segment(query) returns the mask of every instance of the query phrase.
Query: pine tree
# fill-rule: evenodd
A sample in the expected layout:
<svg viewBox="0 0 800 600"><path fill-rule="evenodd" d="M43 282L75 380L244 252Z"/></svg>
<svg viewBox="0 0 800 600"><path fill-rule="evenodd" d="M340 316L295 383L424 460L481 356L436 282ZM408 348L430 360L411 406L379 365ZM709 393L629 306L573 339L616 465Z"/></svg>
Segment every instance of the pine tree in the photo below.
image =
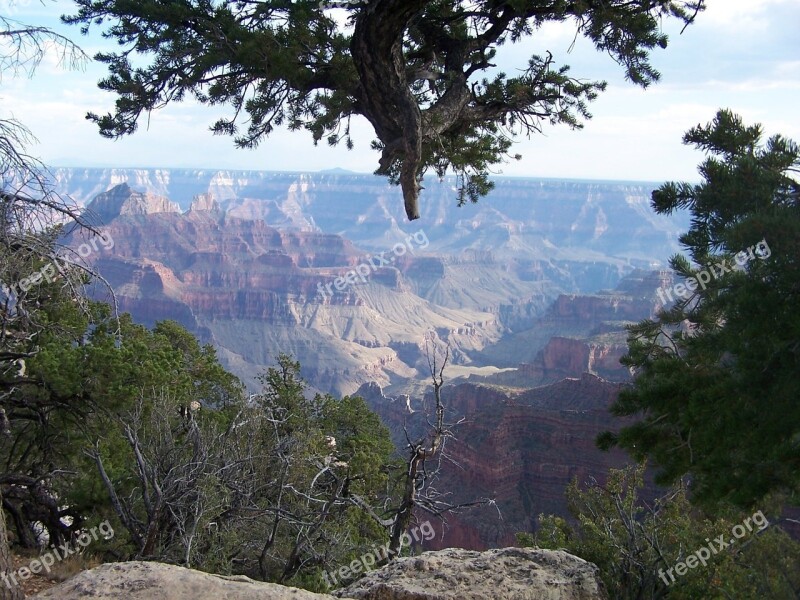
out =
<svg viewBox="0 0 800 600"><path fill-rule="evenodd" d="M692 260L677 255L670 260L673 268L685 281L685 287L668 291L678 301L658 316L630 328L629 351L623 362L636 370L635 385L621 393L612 411L619 416L641 415L640 422L623 428L619 434L605 433L599 440L602 447L618 445L640 458L648 455L660 468L659 482L673 482L688 472L694 500L713 504L725 500L748 507L773 491L797 495L800 487L800 291L800 186L796 176L800 163L800 150L796 144L776 134L762 146L762 127L744 125L739 117L723 109L709 125L692 128L683 140L705 151L710 156L700 165L701 184L668 183L653 193L652 204L657 212L667 214L683 209L691 212L691 228L680 239Z"/></svg>

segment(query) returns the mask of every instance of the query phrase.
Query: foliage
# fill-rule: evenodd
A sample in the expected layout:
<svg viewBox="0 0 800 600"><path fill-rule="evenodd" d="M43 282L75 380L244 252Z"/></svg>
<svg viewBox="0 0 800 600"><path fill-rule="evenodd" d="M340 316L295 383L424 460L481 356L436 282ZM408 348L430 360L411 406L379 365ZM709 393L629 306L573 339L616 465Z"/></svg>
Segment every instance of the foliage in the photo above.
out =
<svg viewBox="0 0 800 600"><path fill-rule="evenodd" d="M386 429L360 398L306 397L297 362L281 354L278 365L261 376L263 391L246 402L242 398L191 406L199 383L215 383L215 377L190 378L190 386L139 387L137 401L127 410L118 411L89 455L100 473L106 493L127 534L130 555L224 573L244 573L258 578L322 589L321 570L349 562L367 546L385 537L384 531L372 524L354 498L376 502L387 481L383 468L394 451ZM173 349L182 347L189 338L173 324L167 324ZM177 365L180 372L192 372L183 365Z"/></svg>
<svg viewBox="0 0 800 600"><path fill-rule="evenodd" d="M103 35L118 42L123 49L96 55L109 69L99 87L117 94L115 112L105 115L89 114L104 136L117 137L135 132L141 115L190 96L203 104L231 106L235 114L220 118L211 128L214 133L232 135L239 147L255 147L278 126L310 131L315 142L353 146L350 130L351 117L361 115L371 123L377 137L372 147L382 152L378 172L402 186L408 218L419 218L417 202L422 176L431 168L441 177L449 168L460 177L459 202L475 201L490 190L489 169L504 160L516 135L540 132L545 123L581 128L581 119L589 118L588 105L605 87L605 83L572 77L567 65L557 65L551 54L533 56L517 76L498 72L493 61L499 47L533 36L545 23L569 21L600 50L622 65L630 82L645 87L659 79L659 73L649 62L650 50L668 46L661 19L671 16L688 25L704 7L704 0L511 1L376 0L347 3L348 27L336 20L324 3L313 0L264 0L259 2L78 0L79 12L63 19L87 32L92 25L107 25Z"/></svg>
<svg viewBox="0 0 800 600"><path fill-rule="evenodd" d="M749 599L794 597L800 589L800 543L792 540L770 519L771 524L761 531L755 524L728 548L720 550L716 544L705 566L697 562L682 575L675 572L673 567L724 535L726 542L732 538L731 531L749 520L759 525L765 524L759 517L728 507L722 516L711 518L693 509L688 500L685 487L681 484L669 490L651 504L639 498L645 470L643 464L621 470L611 470L605 485L592 481L583 490L575 479L567 489L568 508L577 523L572 525L560 517L540 515L537 534L517 534L521 545L565 550L597 565L611 597L618 599L663 598L693 600L699 598L711 600L733 598Z"/></svg>
<svg viewBox="0 0 800 600"><path fill-rule="evenodd" d="M7 435L10 431L8 411L11 407L9 399L16 389L15 385L25 377L25 360L36 352L37 337L51 324L41 320L40 294L47 293L46 286L28 285L41 282L41 272L55 257L55 241L59 225L65 222L80 226L85 225L78 215L74 204L55 193L45 166L26 149L34 139L29 130L11 115L0 115L0 435ZM46 27L28 25L0 15L0 76L32 75L46 54L56 55L62 64L73 67L82 64L87 56L70 40ZM64 274L62 283L69 291L72 301L87 309L83 302L81 265L76 265ZM12 565L7 539L4 514L0 519L0 570L5 578ZM0 599L16 599L24 595L13 577L13 583L0 587ZM56 502L45 493L41 497L52 503L49 514L58 509ZM25 482L35 489L40 489L43 482L37 480ZM0 494L3 506L10 503ZM8 472L1 476L7 482ZM6 3L7 9L14 1Z"/></svg>
<svg viewBox="0 0 800 600"><path fill-rule="evenodd" d="M45 328L37 339L36 353L27 360L27 374L8 392L9 432L0 442L6 507L19 543L36 547L31 520L42 521L53 544L68 543L84 526L110 517L117 535L103 547L116 558L141 557L226 573L244 573L260 578L322 588L321 570L349 562L387 534L363 510L371 503L376 510L387 487L386 467L394 451L387 430L360 398L307 397L298 364L285 355L261 377L263 392L246 402L240 382L221 367L211 346L202 347L191 334L174 322L160 322L151 331L133 323L127 314L115 319L107 306L92 303L89 315L70 302L57 281L40 289L42 320L60 326Z"/></svg>
<svg viewBox="0 0 800 600"><path fill-rule="evenodd" d="M63 291L60 280L39 288L40 321L49 325L36 337L36 349L27 360L25 377L14 379L7 398L9 429L0 446L4 464L6 508L13 513L18 539L25 547L37 544L31 536L30 522L37 519L45 523L52 544L67 542L103 504L97 483L86 477L86 471L94 467L83 458L83 449L98 437L106 435L114 415L127 410L139 399L143 390L168 388L183 401L198 400L213 406L240 393L240 384L219 366L212 347L200 348L195 339L175 323L161 323L151 332L132 323L127 314L117 319L105 304L89 303L89 313L79 309ZM66 516L72 517L68 526L62 519ZM60 508L53 498L62 498Z"/></svg>
<svg viewBox="0 0 800 600"><path fill-rule="evenodd" d="M691 229L680 238L693 263L678 255L670 263L680 277L699 279L702 271L714 273L707 285L696 288L658 316L630 328L629 351L623 362L636 370L635 384L622 392L612 409L616 415L641 415L643 420L623 428L619 435L604 434L599 441L604 448L617 443L637 457L650 456L661 470L658 481L666 484L690 473L693 499L711 504L728 500L747 508L771 492L797 493L800 487L800 377L800 315L796 312L800 295L800 188L796 178L800 154L799 146L777 134L761 146L761 126L746 126L730 111L720 111L712 123L689 130L684 140L710 154L699 169L704 181L698 185L668 183L653 193L653 208L663 214L686 208L692 215Z"/></svg>
<svg viewBox="0 0 800 600"><path fill-rule="evenodd" d="M284 355L260 377L262 392L245 400L240 382L221 367L212 346L203 346L179 324L165 320L150 330L96 302L74 302L62 272L9 299L12 308L25 305L25 318L40 325L35 335L20 336L16 349L25 353L24 373L3 374L4 406L8 408L6 435L0 439L0 457L5 465L0 478L11 526L20 545L38 547L34 521L42 524L51 545L70 543L83 528L110 518L117 536L92 547L110 558L147 558L225 573L244 573L259 578L325 589L321 571L348 563L387 538L387 526L374 518L388 500L388 473L394 450L387 430L359 397L336 399L328 395L307 396L298 363ZM9 335L22 330L18 327L7 321ZM19 277L29 275L17 264Z"/></svg>

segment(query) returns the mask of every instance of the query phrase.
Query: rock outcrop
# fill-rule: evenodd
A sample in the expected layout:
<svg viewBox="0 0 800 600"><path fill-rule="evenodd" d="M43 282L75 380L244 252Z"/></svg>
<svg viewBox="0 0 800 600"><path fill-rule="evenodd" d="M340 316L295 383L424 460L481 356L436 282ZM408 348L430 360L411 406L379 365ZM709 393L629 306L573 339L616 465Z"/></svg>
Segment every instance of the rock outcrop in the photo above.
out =
<svg viewBox="0 0 800 600"><path fill-rule="evenodd" d="M225 577L166 564L137 561L105 564L76 576L34 597L39 600L77 600L85 598L104 600L332 600L336 598L363 600L526 600L534 598L553 600L603 600L607 599L596 565L561 551L509 548L480 552L450 549L399 559L381 569L369 572L364 577L332 596L269 583L257 582L243 576Z"/></svg>
<svg viewBox="0 0 800 600"><path fill-rule="evenodd" d="M612 381L623 381L630 378L630 371L620 363L620 358L627 353L628 348L626 343L598 343L594 341L556 336L549 341L533 363L521 364L516 373L500 374L492 380L496 383L506 383L527 386L553 383L565 378L580 378L583 373L594 374Z"/></svg>
<svg viewBox="0 0 800 600"><path fill-rule="evenodd" d="M219 205L213 195L209 193L196 195L190 206L190 211L220 211Z"/></svg>
<svg viewBox="0 0 800 600"><path fill-rule="evenodd" d="M104 222L109 222L119 216L125 216L148 215L162 213L181 213L179 205L166 198L149 193L135 191L126 183L122 183L95 197L87 207L87 211L91 216L95 216Z"/></svg>
<svg viewBox="0 0 800 600"><path fill-rule="evenodd" d="M483 378L476 375L475 379L490 383L524 388L552 383L564 377L580 377L583 372L593 373L611 381L627 381L630 377L628 370L619 364L619 358L627 352L627 325L652 317L663 307L657 293L659 288L669 288L672 284L672 275L667 271L637 269L621 279L613 290L601 290L592 294L560 294L531 328L505 337L497 344L482 351L484 358L499 367L518 367L514 370Z"/></svg>
<svg viewBox="0 0 800 600"><path fill-rule="evenodd" d="M334 600L332 596L314 593L270 583L257 582L243 576L229 577L215 575L171 565L152 562L133 561L121 563L107 563L88 571L84 571L68 580L33 597L42 600L77 600L87 598L98 600L312 600Z"/></svg>
<svg viewBox="0 0 800 600"><path fill-rule="evenodd" d="M342 598L365 600L527 600L538 599L559 600L597 600L606 597L596 566L581 559L561 551L509 548L480 552L457 549L448 549L400 559L379 570L371 572L353 584L335 594Z"/></svg>

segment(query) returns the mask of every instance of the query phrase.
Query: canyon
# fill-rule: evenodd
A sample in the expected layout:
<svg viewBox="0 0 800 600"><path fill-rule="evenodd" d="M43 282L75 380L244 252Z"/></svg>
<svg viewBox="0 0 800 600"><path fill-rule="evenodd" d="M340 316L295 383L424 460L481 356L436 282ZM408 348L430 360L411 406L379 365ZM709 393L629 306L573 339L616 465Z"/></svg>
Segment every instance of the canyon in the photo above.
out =
<svg viewBox="0 0 800 600"><path fill-rule="evenodd" d="M490 498L491 504L449 516L445 532L432 547L492 548L513 544L516 532L534 530L539 513L568 515L563 491L572 478L603 480L609 468L624 466L628 459L620 452L600 452L593 442L600 432L622 426L607 410L631 373L618 362L626 350L626 325L654 315L661 306L655 290L673 283L665 261L676 249L682 222L653 215L649 207L649 188L644 184L498 179L495 191L480 204L455 207L452 180L426 181L422 220L405 223L398 190L369 175L134 170L104 171L65 169L58 171L60 189L86 207L84 215L114 241L85 258L107 280L119 309L148 326L166 318L176 320L216 349L222 363L255 392L257 376L283 352L296 357L312 392L361 395L386 423L401 454L406 430L420 432L430 403L429 353L448 348L446 417L456 423L437 486L451 492L455 504ZM97 286L96 296L112 298L107 288ZM69 244L82 243L76 233Z"/></svg>
<svg viewBox="0 0 800 600"><path fill-rule="evenodd" d="M481 203L458 208L453 201L453 180L427 181L422 220L406 224L397 190L378 177L357 174L61 169L54 174L60 190L87 206L85 215L112 236L115 248L88 257L114 288L119 307L147 325L164 318L174 319L217 348L222 362L253 389L256 375L280 352L293 353L304 367L303 374L316 390L341 394L353 393L362 383L375 382L394 391L418 380L424 371L424 338L431 335L450 345L454 375L466 377L532 362L553 336L569 334L569 318L556 315L545 332L539 319L570 294L591 294L614 287L630 272L659 268L676 248L681 222L654 215L649 208L649 189L647 185L498 178L495 191ZM631 312L618 314L620 320L650 316L649 298ZM577 312L571 322L584 322L586 316ZM389 260L374 269L378 255Z"/></svg>
<svg viewBox="0 0 800 600"><path fill-rule="evenodd" d="M430 544L432 548L455 547L482 549L514 544L516 532L535 532L539 514L553 514L570 519L563 492L572 480L604 482L610 468L623 468L630 460L620 451L603 452L595 446L595 438L604 431L617 430L627 422L608 412L622 385L632 377L619 360L626 350L624 323L650 316L661 307L651 297L653 286L672 281L666 272L636 272L624 278L616 288L591 295L560 295L532 329L537 332L540 347L547 332L557 331L563 334L551 337L530 361L491 375L473 375L441 390L452 439L446 440L445 459L430 468L439 472L432 485L449 493L447 502L456 506L486 499L492 502L447 516L442 535ZM429 429L435 403L430 391L422 398L386 395L374 382L357 391L389 427L397 448L407 447L407 439L421 439ZM651 499L657 492L650 478L643 494ZM526 346L535 348L536 340L529 335Z"/></svg>
<svg viewBox="0 0 800 600"><path fill-rule="evenodd" d="M578 378L566 378L554 384L525 389L467 382L444 388L442 396L453 437L447 440L443 451L447 459L426 468L433 473L438 465L440 471L430 485L447 494L446 502L457 506L487 499L491 502L447 515L442 534L429 543L431 548L454 547L481 549L514 545L516 532L535 532L539 514L553 514L569 518L564 496L565 487L575 478L582 482L592 478L602 482L610 468L620 468L627 464L628 458L619 451L603 452L595 447L595 438L601 432L622 425L607 410L619 390L619 385L585 372ZM375 384L363 386L358 392L389 427L397 446L405 447L406 431L413 440L425 432L425 421L432 418L433 399L409 403L405 397L386 397ZM430 515L420 513L423 520Z"/></svg>

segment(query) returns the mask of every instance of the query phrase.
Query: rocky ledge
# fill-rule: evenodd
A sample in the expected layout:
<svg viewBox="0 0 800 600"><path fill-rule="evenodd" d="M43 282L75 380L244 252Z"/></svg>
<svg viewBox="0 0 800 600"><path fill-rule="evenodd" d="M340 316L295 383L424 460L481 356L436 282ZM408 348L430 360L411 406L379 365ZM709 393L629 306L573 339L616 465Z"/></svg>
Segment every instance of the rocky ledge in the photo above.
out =
<svg viewBox="0 0 800 600"><path fill-rule="evenodd" d="M76 600L82 598L140 600L260 600L333 600L337 598L363 600L539 600L607 600L596 565L561 551L510 548L479 552L456 549L447 549L399 559L384 568L373 571L333 596L313 593L279 585L253 581L246 577L224 577L166 564L147 562L110 563L82 573L33 598L41 599Z"/></svg>
<svg viewBox="0 0 800 600"><path fill-rule="evenodd" d="M606 598L598 568L593 564L562 551L514 548L495 549L482 552L451 548L399 559L383 568L369 573L351 585L334 593L337 597L364 600L596 600Z"/></svg>
<svg viewBox="0 0 800 600"><path fill-rule="evenodd" d="M279 600L336 600L332 596L314 593L280 585L255 581L245 576L227 577L156 562L133 561L121 563L107 563L93 569L82 572L57 586L34 596L33 599L64 600L75 600L89 598L96 600Z"/></svg>

